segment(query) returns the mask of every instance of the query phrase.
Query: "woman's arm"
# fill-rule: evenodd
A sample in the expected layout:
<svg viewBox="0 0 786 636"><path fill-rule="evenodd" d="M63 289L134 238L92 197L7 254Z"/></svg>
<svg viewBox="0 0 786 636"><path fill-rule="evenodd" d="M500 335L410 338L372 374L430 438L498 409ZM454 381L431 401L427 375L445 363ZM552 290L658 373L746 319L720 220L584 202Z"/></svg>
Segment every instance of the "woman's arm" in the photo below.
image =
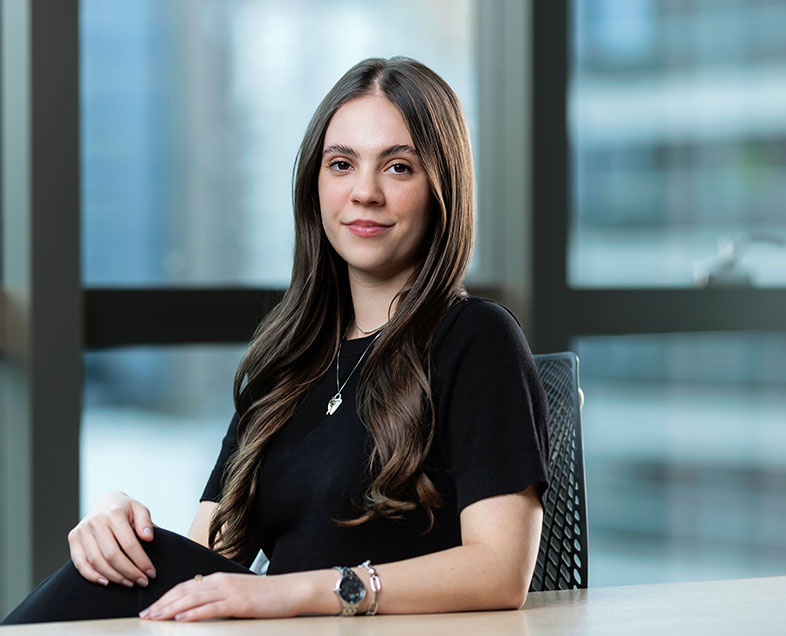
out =
<svg viewBox="0 0 786 636"><path fill-rule="evenodd" d="M209 525L213 514L218 504L214 502L204 501L199 504L198 509L187 536L192 540L208 548Z"/></svg>
<svg viewBox="0 0 786 636"><path fill-rule="evenodd" d="M462 545L432 554L382 565L374 564L383 586L378 596L379 613L421 613L493 609L520 608L524 603L537 556L543 511L533 486L520 493L490 497L467 506L461 513ZM340 575L334 570L314 571L261 577L238 574L216 574L204 577L201 581L192 580L176 586L141 614L143 618L190 620L224 617L277 617L304 614L335 614L342 608L333 588ZM355 567L355 571L370 590L368 574L364 569ZM358 612L364 612L370 602L370 592Z"/></svg>
<svg viewBox="0 0 786 636"><path fill-rule="evenodd" d="M462 545L448 550L376 567L383 587L379 595L379 613L421 613L492 609L518 609L524 604L537 557L543 514L542 507L534 486L520 493L485 498L468 506L460 513ZM367 572L362 568L358 571L369 589Z"/></svg>

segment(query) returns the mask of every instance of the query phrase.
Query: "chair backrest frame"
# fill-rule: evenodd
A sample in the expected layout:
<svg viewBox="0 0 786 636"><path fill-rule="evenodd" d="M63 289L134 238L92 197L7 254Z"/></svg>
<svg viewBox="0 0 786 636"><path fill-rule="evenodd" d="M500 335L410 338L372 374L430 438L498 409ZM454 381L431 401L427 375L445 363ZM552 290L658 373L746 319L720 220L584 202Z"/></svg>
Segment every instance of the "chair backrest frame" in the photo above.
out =
<svg viewBox="0 0 786 636"><path fill-rule="evenodd" d="M588 551L586 489L578 376L579 360L574 352L533 355L534 360L548 399L549 417L549 451L548 462L549 486L544 502L544 519L537 563L530 590L538 591L586 588L588 579Z"/></svg>

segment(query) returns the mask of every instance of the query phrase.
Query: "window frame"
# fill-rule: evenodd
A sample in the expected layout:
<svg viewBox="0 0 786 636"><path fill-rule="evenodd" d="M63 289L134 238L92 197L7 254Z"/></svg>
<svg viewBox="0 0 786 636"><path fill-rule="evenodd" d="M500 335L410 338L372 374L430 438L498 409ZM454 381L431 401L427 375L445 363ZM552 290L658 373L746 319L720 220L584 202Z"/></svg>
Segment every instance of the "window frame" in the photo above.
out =
<svg viewBox="0 0 786 636"><path fill-rule="evenodd" d="M786 330L786 289L726 288L687 289L673 288L573 288L569 285L567 267L568 236L570 225L571 161L567 118L571 17L569 0L531 3L533 13L531 37L532 79L532 153L538 160L532 162L532 186L533 234L538 238L533 243L533 328L530 340L538 351L560 351L570 349L575 338L596 335L722 331Z"/></svg>

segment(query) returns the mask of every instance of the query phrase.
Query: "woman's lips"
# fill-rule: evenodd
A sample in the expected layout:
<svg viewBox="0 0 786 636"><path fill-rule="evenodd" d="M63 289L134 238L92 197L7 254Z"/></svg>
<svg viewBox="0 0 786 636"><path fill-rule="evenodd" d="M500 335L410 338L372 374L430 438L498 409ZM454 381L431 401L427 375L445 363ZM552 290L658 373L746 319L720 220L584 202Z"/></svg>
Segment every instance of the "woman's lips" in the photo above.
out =
<svg viewBox="0 0 786 636"><path fill-rule="evenodd" d="M380 235L391 228L393 226L385 225L370 221L357 220L351 222L346 225L350 232L359 237L372 237Z"/></svg>

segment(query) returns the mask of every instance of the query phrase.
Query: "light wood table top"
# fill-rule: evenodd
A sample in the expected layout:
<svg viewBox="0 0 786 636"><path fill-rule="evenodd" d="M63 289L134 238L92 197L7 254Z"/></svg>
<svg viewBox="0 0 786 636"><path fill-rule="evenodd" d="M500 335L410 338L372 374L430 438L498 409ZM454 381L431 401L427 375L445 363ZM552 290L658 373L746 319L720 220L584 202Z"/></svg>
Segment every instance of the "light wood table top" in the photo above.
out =
<svg viewBox="0 0 786 636"><path fill-rule="evenodd" d="M82 636L109 634L121 636L242 635L273 634L287 636L299 636L317 633L321 636L399 636L403 634L426 634L430 636L499 635L601 634L606 635L688 634L692 636L732 634L756 635L767 634L786 635L786 577L618 587L600 587L583 590L531 593L523 611L477 612L468 613L344 618L338 617L306 617L291 619L214 621L188 624L142 621L136 618L0 627L1 635Z"/></svg>

